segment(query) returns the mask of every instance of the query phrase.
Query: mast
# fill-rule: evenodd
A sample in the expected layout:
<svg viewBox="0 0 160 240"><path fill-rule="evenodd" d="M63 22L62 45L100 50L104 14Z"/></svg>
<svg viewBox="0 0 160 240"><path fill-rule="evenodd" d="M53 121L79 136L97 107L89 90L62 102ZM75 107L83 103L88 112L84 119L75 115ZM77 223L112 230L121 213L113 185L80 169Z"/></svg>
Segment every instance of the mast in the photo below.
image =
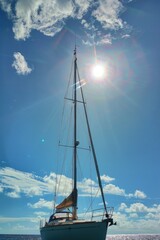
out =
<svg viewBox="0 0 160 240"><path fill-rule="evenodd" d="M107 214L107 210L104 194L102 185L100 175L98 164L97 158L93 142L91 131L90 127L89 122L86 106L84 97L83 92L83 91L80 80L79 74L78 73L79 82L80 86L82 99L84 110L87 126L89 137L91 145L92 153L93 153L93 157L94 161L97 174L99 187L100 189L103 203L106 214Z"/></svg>
<svg viewBox="0 0 160 240"><path fill-rule="evenodd" d="M73 81L74 91L74 145L73 162L73 196L74 200L73 213L73 219L77 219L77 144L78 146L77 137L77 88L77 72L76 74L77 68L77 60L76 51L76 47L75 45L74 56L74 77Z"/></svg>

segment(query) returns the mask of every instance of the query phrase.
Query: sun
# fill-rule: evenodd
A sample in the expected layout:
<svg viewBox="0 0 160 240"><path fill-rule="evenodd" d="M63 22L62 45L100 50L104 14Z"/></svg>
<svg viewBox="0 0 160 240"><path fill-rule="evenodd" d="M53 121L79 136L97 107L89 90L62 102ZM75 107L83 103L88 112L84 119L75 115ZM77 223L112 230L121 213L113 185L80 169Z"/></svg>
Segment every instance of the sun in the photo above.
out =
<svg viewBox="0 0 160 240"><path fill-rule="evenodd" d="M106 74L106 70L104 65L99 63L95 64L92 68L91 73L92 71L92 75L95 79L99 80L104 78Z"/></svg>

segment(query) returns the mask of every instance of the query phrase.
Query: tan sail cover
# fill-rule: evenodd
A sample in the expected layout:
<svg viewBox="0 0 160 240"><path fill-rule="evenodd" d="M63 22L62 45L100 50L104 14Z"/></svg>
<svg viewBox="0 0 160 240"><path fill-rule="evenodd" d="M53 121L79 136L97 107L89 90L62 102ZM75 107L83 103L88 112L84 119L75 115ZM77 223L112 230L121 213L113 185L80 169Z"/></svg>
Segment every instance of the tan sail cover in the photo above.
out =
<svg viewBox="0 0 160 240"><path fill-rule="evenodd" d="M58 210L66 208L73 206L75 206L77 202L77 190L73 190L71 194L66 198L58 205L56 207L57 211Z"/></svg>

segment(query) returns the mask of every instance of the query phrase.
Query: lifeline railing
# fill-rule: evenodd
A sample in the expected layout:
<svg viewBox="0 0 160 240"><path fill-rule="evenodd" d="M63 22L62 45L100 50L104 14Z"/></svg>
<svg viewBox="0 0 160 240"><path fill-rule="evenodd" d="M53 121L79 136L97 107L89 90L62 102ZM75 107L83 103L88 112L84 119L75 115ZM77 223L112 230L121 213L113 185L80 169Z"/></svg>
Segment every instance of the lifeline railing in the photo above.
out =
<svg viewBox="0 0 160 240"><path fill-rule="evenodd" d="M96 210L92 210L91 220L95 219L95 217L98 221L98 219L102 219L102 221L105 217L106 219L106 213L103 208L103 212L102 209L94 209ZM112 218L114 209L113 207L107 207L107 216L108 218Z"/></svg>
<svg viewBox="0 0 160 240"><path fill-rule="evenodd" d="M78 214L79 216L78 220L79 219L84 220L84 219L92 221L95 220L102 220L106 218L106 217L108 218L112 218L114 209L113 207L107 207L107 214L104 209L105 208L95 209L90 211L86 211L88 212Z"/></svg>
<svg viewBox="0 0 160 240"><path fill-rule="evenodd" d="M104 208L96 209L84 213L80 213L78 218L79 220L83 220L86 219L84 220L95 221L93 220L97 221L95 220L99 221L105 219L106 217L108 218L112 218L114 209L113 207L107 207L107 213L104 210ZM46 223L46 218L45 221L42 219L40 221L40 228L42 228ZM107 214L107 216L105 215Z"/></svg>

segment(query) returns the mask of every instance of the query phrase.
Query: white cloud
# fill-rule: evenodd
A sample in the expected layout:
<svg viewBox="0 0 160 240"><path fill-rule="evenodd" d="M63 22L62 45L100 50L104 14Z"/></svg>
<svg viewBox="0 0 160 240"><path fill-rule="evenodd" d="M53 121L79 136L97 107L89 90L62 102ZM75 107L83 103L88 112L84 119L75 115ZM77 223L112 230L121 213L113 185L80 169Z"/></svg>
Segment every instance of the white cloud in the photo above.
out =
<svg viewBox="0 0 160 240"><path fill-rule="evenodd" d="M130 205L130 207L125 209L126 212L129 213L135 213L133 212L140 213L152 213L159 212L160 214L160 205L154 206L151 208L148 207L142 203L137 202L139 203L134 203Z"/></svg>
<svg viewBox="0 0 160 240"><path fill-rule="evenodd" d="M127 215L120 212L118 212L114 214L114 220L116 220L118 224L118 227L112 229L112 233L117 234L121 233L125 234L129 234L134 233L134 234L138 233L144 234L146 233L159 234L160 232L159 233L160 222L155 219L146 219L142 217L135 218L130 216L131 215ZM137 235L137 239L142 239L142 235ZM147 238L153 238L148 235ZM122 234L122 239L124 238ZM144 238L145 239L146 239L145 235ZM158 238L159 240L159 236L157 236ZM135 235L134 238L135 240Z"/></svg>
<svg viewBox="0 0 160 240"><path fill-rule="evenodd" d="M99 190L98 185L94 181L90 179L85 178L80 182L78 182L78 187L80 191L79 195L82 196L86 197L89 196L97 196L98 198L99 194Z"/></svg>
<svg viewBox="0 0 160 240"><path fill-rule="evenodd" d="M33 204L29 203L28 202L28 206L35 209L44 208L53 209L53 201L47 201L42 198L39 198L41 199L37 202Z"/></svg>
<svg viewBox="0 0 160 240"><path fill-rule="evenodd" d="M67 177L64 175L57 175L54 173L50 173L49 175L44 177L44 181L48 187L48 189L50 192L54 192L52 191L55 190L55 185L56 187L56 191L59 196L66 196L71 193L72 189L72 179Z"/></svg>
<svg viewBox="0 0 160 240"><path fill-rule="evenodd" d="M35 0L28 1L30 2L23 0L19 0L16 2L15 9L16 15L14 16L15 22L13 27L13 31L17 40L24 39L24 40L30 36L30 33L32 29L38 30L39 31L46 35L50 36L54 36L55 34L61 30L64 25L64 20L68 17L73 15L74 7L73 9L72 1L66 1L60 0L62 1L50 0L44 1L40 0L34 1Z"/></svg>
<svg viewBox="0 0 160 240"><path fill-rule="evenodd" d="M136 213L132 213L128 216L131 218L138 218L138 214Z"/></svg>
<svg viewBox="0 0 160 240"><path fill-rule="evenodd" d="M84 28L88 29L92 29L92 28L89 23L86 23L88 22L84 19L82 19L81 23L84 27Z"/></svg>
<svg viewBox="0 0 160 240"><path fill-rule="evenodd" d="M24 195L29 197L38 196L42 196L46 194L53 194L56 188L57 196L66 196L70 194L72 190L72 179L63 175L56 175L55 173L51 173L43 177L40 177L30 173L19 171L8 167L0 169L0 179L1 189L5 190L3 193L9 197L16 198L22 197L20 196ZM113 184L107 183L114 180L113 178L102 174L101 179L105 184L103 187L104 193L107 194L117 195L125 197L134 197L142 199L146 196L142 191L136 190L134 194L126 194L125 190ZM93 196L100 197L100 191L97 183L91 179L87 178L82 179L84 180L78 182L79 195L82 197Z"/></svg>
<svg viewBox="0 0 160 240"><path fill-rule="evenodd" d="M36 228L37 230L37 226L36 225L38 224L34 225L33 224L33 223L37 223L37 220L33 221L32 222L32 227L28 226L24 223L23 224L25 225L23 225L20 223L18 223L12 227L12 231L16 233L19 232L17 233L25 234L27 231L29 233L35 231Z"/></svg>
<svg viewBox="0 0 160 240"><path fill-rule="evenodd" d="M134 194L135 197L138 198L143 199L147 197L146 194L141 191L137 190L136 190Z"/></svg>
<svg viewBox="0 0 160 240"><path fill-rule="evenodd" d="M155 218L155 214L151 213L147 213L149 214L146 214L145 218L148 219Z"/></svg>
<svg viewBox="0 0 160 240"><path fill-rule="evenodd" d="M83 16L87 11L91 4L92 0L75 0L75 13L74 17L78 17L76 18L81 19Z"/></svg>
<svg viewBox="0 0 160 240"><path fill-rule="evenodd" d="M47 212L43 212L37 211L39 212L35 212L33 213L39 217L39 218L47 216L48 218L49 213Z"/></svg>
<svg viewBox="0 0 160 240"><path fill-rule="evenodd" d="M131 37L129 34L125 34L121 36L123 37L121 38L127 39Z"/></svg>
<svg viewBox="0 0 160 240"><path fill-rule="evenodd" d="M1 185L0 187L0 193L4 192L3 191L3 189Z"/></svg>
<svg viewBox="0 0 160 240"><path fill-rule="evenodd" d="M102 175L101 178L101 180L107 183L108 183L115 180L116 179L105 175Z"/></svg>
<svg viewBox="0 0 160 240"><path fill-rule="evenodd" d="M13 66L16 70L18 74L26 75L30 73L32 70L29 66L28 68L28 65L23 55L19 52L15 52L14 55L14 61L12 65L12 68Z"/></svg>
<svg viewBox="0 0 160 240"><path fill-rule="evenodd" d="M48 193L48 188L47 184L43 182L43 179L30 173L22 172L11 168L5 167L7 168L2 168L0 171L0 182L2 187L7 190L4 192L7 192L6 195L12 197L18 197L22 194L24 194L27 196L32 196L41 195L47 193Z"/></svg>
<svg viewBox="0 0 160 240"><path fill-rule="evenodd" d="M127 196L130 198L135 197L135 198L144 199L148 196L143 192L139 190L137 190L133 193L129 193Z"/></svg>
<svg viewBox="0 0 160 240"><path fill-rule="evenodd" d="M157 205L148 206L142 203L136 202L138 203L133 203L128 206L126 203L121 203L120 207L118 208L119 212L115 212L114 214L114 218L118 223L118 227L117 231L115 228L115 233L123 232L124 234L127 233L149 233L147 232L154 233L159 233L160 221L159 222L160 216L160 205L156 204Z"/></svg>
<svg viewBox="0 0 160 240"><path fill-rule="evenodd" d="M138 214L138 213L142 214L140 213L147 214L147 219L150 215L150 217L155 217L156 214L160 214L160 205L154 205L151 207L149 207L142 203L139 202L131 204L130 205L128 208L127 204L123 203L122 202L119 208L119 211L123 211L130 214L134 213Z"/></svg>
<svg viewBox="0 0 160 240"><path fill-rule="evenodd" d="M123 21L120 15L126 9L120 0L99 0L95 1L87 0L45 0L47 1L39 0L32 0L28 1L24 0L18 0L14 1L11 6L10 0L0 0L0 5L3 10L8 14L13 23L13 30L15 39L20 40L25 40L29 38L32 30L36 30L48 36L53 36L57 33L61 31L64 26L69 18L75 19L83 26L85 30L87 35L87 39L83 39L84 44L93 44L93 34L94 36L94 42L97 44L111 44L115 36L115 32L123 32L124 29L123 38L128 35L129 29L127 23ZM118 36L122 38L122 33Z"/></svg>
<svg viewBox="0 0 160 240"><path fill-rule="evenodd" d="M14 5L12 5L13 9L7 10L8 7L2 6L4 10L12 16L13 22L13 31L15 35L15 39L19 40L22 39L24 40L29 37L32 30L36 30L41 32L46 35L53 36L62 29L65 24L65 20L69 17L81 18L84 13L86 12L88 7L89 7L90 1L84 0L79 0L74 3L70 0L45 0L47 1L39 0L32 0L28 1L24 0L17 0ZM1 0L3 3L3 5L8 5L6 4Z"/></svg>
<svg viewBox="0 0 160 240"><path fill-rule="evenodd" d="M122 211L126 209L127 207L128 206L124 203L121 203L120 208L119 206L119 211Z"/></svg>
<svg viewBox="0 0 160 240"><path fill-rule="evenodd" d="M97 9L93 11L92 15L96 18L97 21L101 23L103 28L106 29L116 30L121 29L123 28L124 24L121 18L119 18L120 13L124 10L123 6L121 2L122 1L116 0L99 0L99 4Z"/></svg>
<svg viewBox="0 0 160 240"><path fill-rule="evenodd" d="M96 42L97 45L108 45L112 44L112 40L115 38L110 34L107 34L105 35Z"/></svg>
<svg viewBox="0 0 160 240"><path fill-rule="evenodd" d="M28 221L26 222L30 221L33 222L34 221L38 221L38 219L30 217L0 217L0 223L16 222L23 222Z"/></svg>
<svg viewBox="0 0 160 240"><path fill-rule="evenodd" d="M88 22L87 18L82 20L82 24L86 30L87 40L83 39L83 43L87 45L94 45L92 44L101 45L105 45L112 44L113 40L120 38L126 39L130 37L130 32L132 31L132 27L126 22L122 20L121 15L123 12L127 10L127 9L122 3L122 1L118 0L99 0L98 2L97 0L96 8L94 5L94 9L91 14L92 16L92 21Z"/></svg>
<svg viewBox="0 0 160 240"><path fill-rule="evenodd" d="M19 187L15 185L15 186L12 187L12 191L7 192L6 194L8 197L15 198L20 198L20 188Z"/></svg>
<svg viewBox="0 0 160 240"><path fill-rule="evenodd" d="M135 213L140 212L147 212L148 210L147 206L146 206L142 203L133 203L135 204L131 204L130 207L125 209L125 211L129 213L133 212L137 212Z"/></svg>
<svg viewBox="0 0 160 240"><path fill-rule="evenodd" d="M118 195L122 196L126 196L125 190L120 188L119 187L112 184L107 184L104 188L104 193L109 194Z"/></svg>
<svg viewBox="0 0 160 240"><path fill-rule="evenodd" d="M85 185L92 186L96 186L96 183L92 180L88 178L84 178L82 183Z"/></svg>
<svg viewBox="0 0 160 240"><path fill-rule="evenodd" d="M8 1L4 0L0 0L0 6L4 11L8 13L9 16L12 11L11 7L11 3Z"/></svg>

